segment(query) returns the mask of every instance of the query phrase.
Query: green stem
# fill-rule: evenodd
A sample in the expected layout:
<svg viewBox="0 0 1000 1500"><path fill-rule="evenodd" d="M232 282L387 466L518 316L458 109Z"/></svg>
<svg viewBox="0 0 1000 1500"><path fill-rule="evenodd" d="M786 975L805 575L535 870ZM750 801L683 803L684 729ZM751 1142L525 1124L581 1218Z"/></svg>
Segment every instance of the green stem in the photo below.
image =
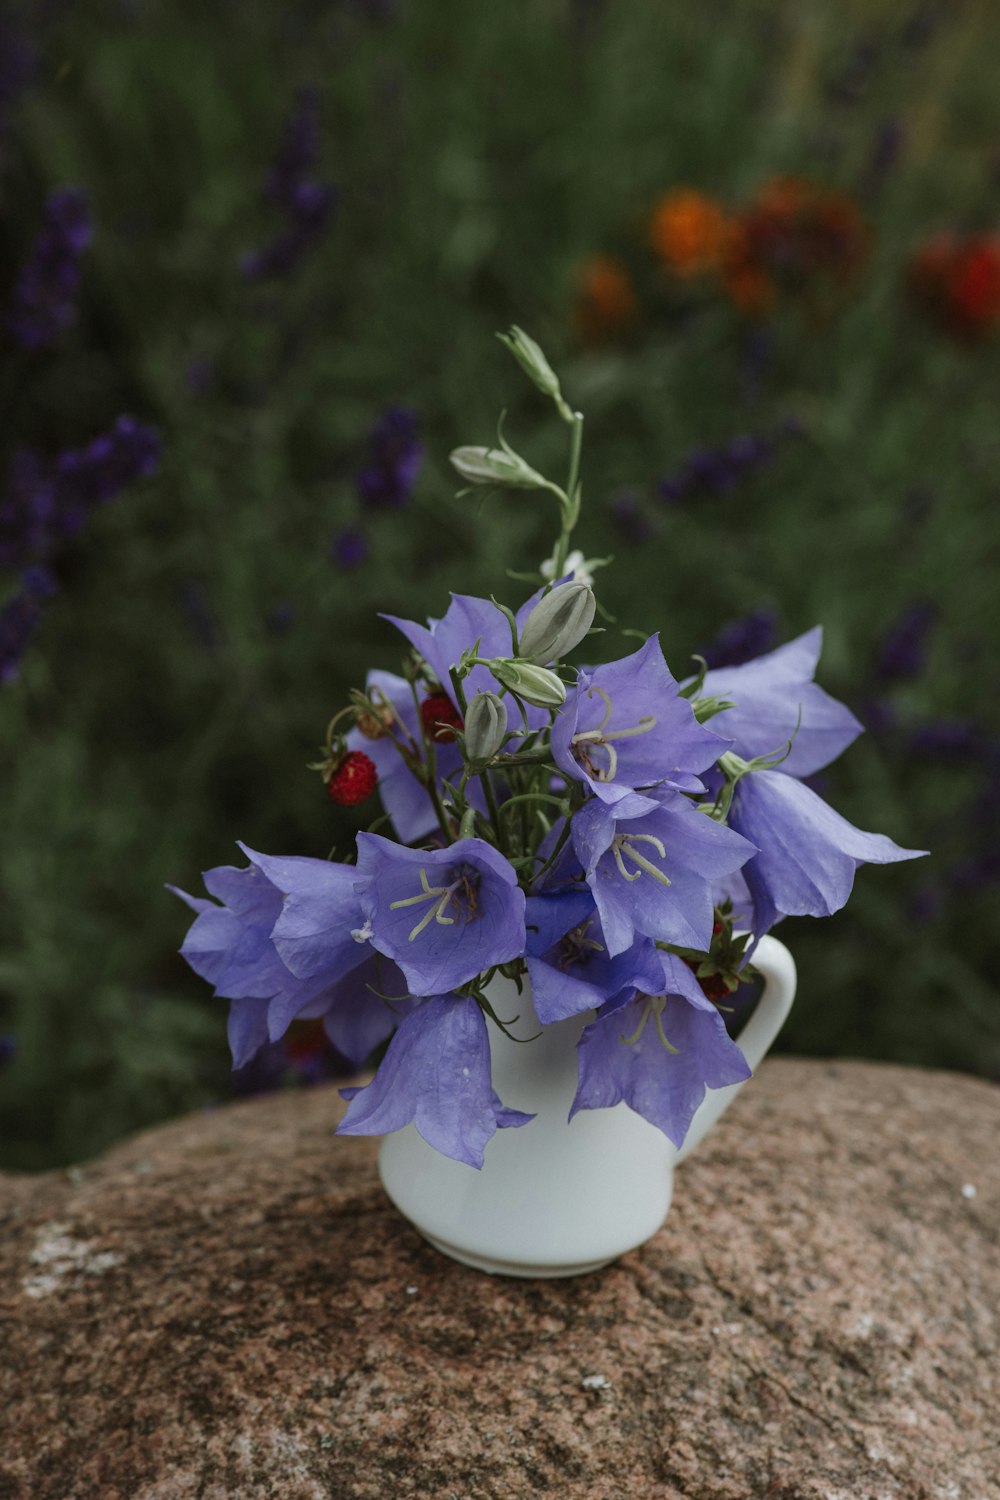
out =
<svg viewBox="0 0 1000 1500"><path fill-rule="evenodd" d="M500 755L496 757L494 765L497 770L504 770L511 767L535 765L548 765L554 774L559 774L558 769L554 764L549 750L527 753L518 753L507 755Z"/></svg>
<svg viewBox="0 0 1000 1500"><path fill-rule="evenodd" d="M552 852L539 871L532 876L531 884L536 886L555 864L563 850L569 838L571 829L571 819L567 817L564 826Z"/></svg>
<svg viewBox="0 0 1000 1500"><path fill-rule="evenodd" d="M564 800L548 793L532 792L527 792L510 797L504 801L503 810L516 804L535 801L547 801L559 808L565 814L567 806Z"/></svg>
<svg viewBox="0 0 1000 1500"><path fill-rule="evenodd" d="M484 770L478 777L483 788L488 809L498 843L502 838L500 818L500 813L491 779L488 770Z"/></svg>
<svg viewBox="0 0 1000 1500"><path fill-rule="evenodd" d="M578 492L584 418L581 412L573 412L571 416L571 442L569 472L566 490L567 503L562 509L562 530L554 553L553 584L562 576L572 533L579 515L580 504Z"/></svg>

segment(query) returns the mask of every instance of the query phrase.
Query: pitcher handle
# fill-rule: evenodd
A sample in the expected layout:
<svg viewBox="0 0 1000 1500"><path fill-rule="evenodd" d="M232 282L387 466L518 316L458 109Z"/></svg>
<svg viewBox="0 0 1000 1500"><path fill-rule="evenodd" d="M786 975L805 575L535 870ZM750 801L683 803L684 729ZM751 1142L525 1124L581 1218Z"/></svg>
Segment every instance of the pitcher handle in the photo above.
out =
<svg viewBox="0 0 1000 1500"><path fill-rule="evenodd" d="M772 1045L787 1018L795 996L797 978L794 960L785 945L769 934L761 939L751 961L764 979L764 989L754 1013L736 1040L753 1073ZM677 1155L677 1162L684 1160L712 1128L744 1086L746 1080L737 1084L707 1091L705 1099L695 1114L683 1146Z"/></svg>

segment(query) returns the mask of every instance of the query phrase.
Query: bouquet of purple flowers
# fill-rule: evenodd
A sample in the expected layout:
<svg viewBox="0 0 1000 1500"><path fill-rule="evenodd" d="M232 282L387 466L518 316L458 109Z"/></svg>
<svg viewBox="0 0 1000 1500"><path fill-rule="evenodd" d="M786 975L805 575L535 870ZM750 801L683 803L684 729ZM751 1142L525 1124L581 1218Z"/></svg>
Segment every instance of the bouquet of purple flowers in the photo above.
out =
<svg viewBox="0 0 1000 1500"><path fill-rule="evenodd" d="M845 906L858 865L915 858L888 838L853 827L805 783L856 739L862 725L813 681L821 644L819 628L748 664L674 679L655 635L630 654L601 665L571 666L567 660L595 629L595 568L569 546L579 514L582 424L539 346L516 327L502 340L569 428L569 474L563 487L534 470L499 433L496 448L459 447L451 462L468 485L541 492L559 505L560 535L530 598L515 611L496 600L454 595L444 616L424 624L390 617L411 648L400 676L376 670L330 723L318 768L335 803L358 805L378 789L385 812L358 838L354 862L266 855L243 847L247 866L214 868L203 876L210 900L179 894L197 914L180 951L229 1005L229 1041L237 1068L299 1018L319 1018L333 1044L358 1067L383 1053L371 1083L350 1089L342 1134L384 1134L411 1124L443 1154L479 1168L495 1130L529 1125L532 1116L504 1107L490 1080L490 1027L510 1033L518 1019L498 1015L489 994L495 975L530 987L541 1027L586 1016L578 1048L578 1086L571 1112L626 1103L680 1146L705 1090L740 1082L750 1071L719 1006L751 972L754 945L786 915L828 916Z"/></svg>

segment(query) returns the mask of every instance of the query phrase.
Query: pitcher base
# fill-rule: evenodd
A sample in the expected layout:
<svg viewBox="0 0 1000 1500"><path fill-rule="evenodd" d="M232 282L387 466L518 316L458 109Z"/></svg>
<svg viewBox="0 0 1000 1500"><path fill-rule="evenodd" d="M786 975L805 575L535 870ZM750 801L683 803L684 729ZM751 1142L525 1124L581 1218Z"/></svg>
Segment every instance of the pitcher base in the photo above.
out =
<svg viewBox="0 0 1000 1500"><path fill-rule="evenodd" d="M613 1262L618 1256L588 1262L554 1265L533 1265L477 1255L458 1248L421 1230L425 1239L437 1250L450 1258L470 1267L490 1274L525 1279L557 1279L589 1274L600 1270Z"/></svg>

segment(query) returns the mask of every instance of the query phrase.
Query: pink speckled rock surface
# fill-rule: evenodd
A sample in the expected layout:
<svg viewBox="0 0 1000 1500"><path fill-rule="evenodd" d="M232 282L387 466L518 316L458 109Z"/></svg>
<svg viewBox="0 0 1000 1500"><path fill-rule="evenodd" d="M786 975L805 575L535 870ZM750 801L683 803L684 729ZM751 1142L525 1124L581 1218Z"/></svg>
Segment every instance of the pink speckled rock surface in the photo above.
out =
<svg viewBox="0 0 1000 1500"><path fill-rule="evenodd" d="M341 1105L333 1088L271 1097L192 1117L141 1135L79 1172L0 1180L0 1495L7 1500L513 1500L541 1495L583 1500L989 1500L1000 1497L1000 1090L968 1078L893 1067L772 1060L679 1177L669 1223L648 1245L599 1275L560 1283L492 1279L439 1257L390 1207L377 1182L375 1142L332 1136Z"/></svg>

